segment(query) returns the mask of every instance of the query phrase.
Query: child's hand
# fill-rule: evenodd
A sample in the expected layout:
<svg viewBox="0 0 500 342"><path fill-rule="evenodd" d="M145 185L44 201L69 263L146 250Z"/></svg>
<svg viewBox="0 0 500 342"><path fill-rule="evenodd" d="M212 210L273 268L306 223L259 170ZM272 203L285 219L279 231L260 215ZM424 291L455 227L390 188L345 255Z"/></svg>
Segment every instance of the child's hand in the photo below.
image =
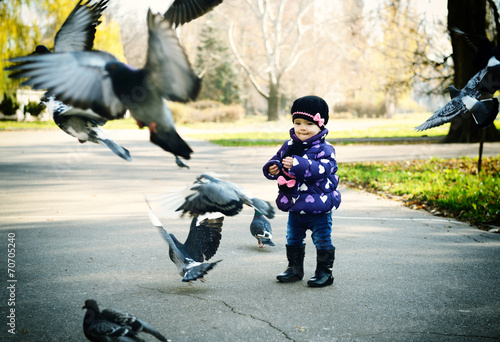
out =
<svg viewBox="0 0 500 342"><path fill-rule="evenodd" d="M285 158L282 161L283 168L284 167L288 169L291 169L293 165L293 157L290 156Z"/></svg>
<svg viewBox="0 0 500 342"><path fill-rule="evenodd" d="M274 164L270 166L268 170L271 175L277 175L279 172L280 171L278 166L275 164Z"/></svg>

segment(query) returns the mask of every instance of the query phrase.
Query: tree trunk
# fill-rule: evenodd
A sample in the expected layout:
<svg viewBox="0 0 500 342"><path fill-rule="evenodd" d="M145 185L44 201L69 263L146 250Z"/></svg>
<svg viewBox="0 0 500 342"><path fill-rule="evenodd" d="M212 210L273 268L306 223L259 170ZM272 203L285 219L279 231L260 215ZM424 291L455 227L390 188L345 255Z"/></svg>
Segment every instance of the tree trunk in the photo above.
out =
<svg viewBox="0 0 500 342"><path fill-rule="evenodd" d="M279 93L279 84L274 83L270 80L269 84L270 88L268 100L268 121L277 121L279 118L279 106L280 102Z"/></svg>
<svg viewBox="0 0 500 342"><path fill-rule="evenodd" d="M469 34L474 34L486 36L486 0L448 0L448 29L455 27ZM473 62L475 55L475 50L469 46L466 40L459 36L451 34L451 42L453 51L454 71L454 84L458 89L462 89L466 85L470 78L476 74L479 70ZM476 125L470 114L467 118L460 117L451 122L450 129L443 142L448 143L466 143L479 142L482 134L482 129ZM500 134L494 125L485 128L485 141L500 141Z"/></svg>

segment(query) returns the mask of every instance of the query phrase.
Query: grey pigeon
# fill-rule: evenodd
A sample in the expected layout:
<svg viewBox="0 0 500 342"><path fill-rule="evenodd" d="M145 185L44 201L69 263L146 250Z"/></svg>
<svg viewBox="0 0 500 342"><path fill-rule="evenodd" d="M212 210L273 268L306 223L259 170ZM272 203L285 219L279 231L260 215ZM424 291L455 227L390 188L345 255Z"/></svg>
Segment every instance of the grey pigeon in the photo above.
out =
<svg viewBox="0 0 500 342"><path fill-rule="evenodd" d="M466 115L469 111L464 101L464 97L466 99L472 98L481 102L490 100L492 99L479 100L484 92L477 90L477 86L487 77L488 67L482 69L471 78L463 89L459 90L453 87L449 87L448 89L450 93L451 99L447 104L438 110L427 120L416 128L417 131L422 131L431 128L439 126L452 121L452 120L461 115ZM485 115L489 118L493 113L485 111L481 112L476 112L476 116L480 116ZM487 102L483 105L478 104L484 108L495 109ZM476 121L489 121L486 119L480 118L476 118Z"/></svg>
<svg viewBox="0 0 500 342"><path fill-rule="evenodd" d="M222 3L222 0L175 0L168 10L164 13L164 17L168 20L176 27L183 24L195 19L212 10L213 8Z"/></svg>
<svg viewBox="0 0 500 342"><path fill-rule="evenodd" d="M500 50L495 46L485 36L467 34L457 28L452 28L451 33L461 35L475 52L474 65L481 69L468 82L462 90L458 90L452 86L448 88L452 99L422 124L415 128L418 132L447 123L460 116L465 115L470 111L476 123L481 127L485 127L492 123L498 114L497 100L489 98L484 100L484 97L494 93L500 89Z"/></svg>
<svg viewBox="0 0 500 342"><path fill-rule="evenodd" d="M111 309L106 309L100 310L96 301L92 299L88 299L82 308L87 310L84 317L83 324L83 328L84 334L89 341L96 342L140 342L144 340L137 335L141 332L151 334L159 340L164 342L168 341L165 337L149 324L132 315Z"/></svg>
<svg viewBox="0 0 500 342"><path fill-rule="evenodd" d="M257 240L259 247L264 247L264 245L275 246L272 240L272 230L270 222L257 210L254 210L254 216L252 221L250 225L250 232Z"/></svg>
<svg viewBox="0 0 500 342"><path fill-rule="evenodd" d="M275 213L274 209L269 202L254 197L242 187L234 183L222 180L214 176L206 174L199 174L193 184L183 190L171 192L163 195L152 197L159 200L158 210L160 210L167 215L171 210L176 211L180 211L182 215L198 216L207 213L221 213L227 216L234 216L240 213L245 204L257 210L269 218L273 218Z"/></svg>
<svg viewBox="0 0 500 342"><path fill-rule="evenodd" d="M108 137L100 127L107 121L90 110L85 110L68 106L59 101L56 101L52 95L48 97L44 96L41 101L47 108L53 118L54 122L66 133L78 139L79 143L84 143L88 141L108 147L113 152L120 157L127 161L131 161L130 151L116 143Z"/></svg>
<svg viewBox="0 0 500 342"><path fill-rule="evenodd" d="M192 150L176 131L172 113L163 99L184 102L195 99L199 91L201 81L194 73L183 49L170 23L159 14L153 15L149 9L147 16L149 37L146 63L142 69L135 69L119 61L112 55L103 51L83 51L64 53L45 54L15 58L8 60L17 64L4 68L12 72L8 77L15 78L29 78L21 84L38 89L46 89L59 100L70 105L84 109L89 108L106 119L114 119L123 117L124 110L128 109L140 127L148 126L150 133L150 141L167 151L186 159L190 158Z"/></svg>
<svg viewBox="0 0 500 342"><path fill-rule="evenodd" d="M66 133L77 138L82 143L89 141L101 144L109 148L116 154L127 161L131 160L129 151L106 137L100 126L104 125L107 120L96 113L89 109L85 110L77 107L68 106L49 94L45 94L42 98L41 101L47 108L57 126L61 128ZM54 52L58 53L80 51L92 51L96 28L100 23L100 18L109 0L102 0L90 6L88 0L84 3L80 0L72 11L56 34L54 41ZM38 45L35 49L34 54L49 54L53 53L43 45Z"/></svg>
<svg viewBox="0 0 500 342"><path fill-rule="evenodd" d="M204 277L207 272L214 268L219 261L208 263L202 262L210 259L216 252L220 243L222 226L224 217L222 215L212 218L203 218L200 216L193 217L188 236L184 244L178 241L174 234L169 234L158 218L150 208L149 215L152 224L160 229L162 236L169 245L169 257L176 266L183 282L191 282L199 279L204 282Z"/></svg>

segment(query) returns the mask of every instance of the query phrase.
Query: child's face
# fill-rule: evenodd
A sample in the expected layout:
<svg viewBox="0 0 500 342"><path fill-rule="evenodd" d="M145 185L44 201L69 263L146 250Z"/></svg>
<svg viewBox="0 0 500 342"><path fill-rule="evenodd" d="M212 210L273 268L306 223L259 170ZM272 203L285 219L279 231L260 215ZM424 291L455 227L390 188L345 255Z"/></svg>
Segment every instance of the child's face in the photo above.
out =
<svg viewBox="0 0 500 342"><path fill-rule="evenodd" d="M302 141L304 141L316 135L321 132L321 130L319 126L308 120L307 120L300 118L296 118L293 122L294 126L294 130L297 137Z"/></svg>

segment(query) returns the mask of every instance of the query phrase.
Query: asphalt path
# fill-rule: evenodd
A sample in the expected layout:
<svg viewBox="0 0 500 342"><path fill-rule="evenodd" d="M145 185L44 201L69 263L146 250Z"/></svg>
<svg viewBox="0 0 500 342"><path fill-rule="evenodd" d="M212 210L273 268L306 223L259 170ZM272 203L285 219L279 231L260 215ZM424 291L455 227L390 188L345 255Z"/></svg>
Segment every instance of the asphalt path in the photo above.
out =
<svg viewBox="0 0 500 342"><path fill-rule="evenodd" d="M223 259L206 277L206 282L183 283L168 255L168 248L157 230L149 221L143 194L155 195L185 187L201 172L211 172L245 187L259 197L274 203L277 186L262 176L261 167L276 151L278 147L225 148L201 141L188 140L195 152L188 164L190 169L178 169L172 156L148 142L147 130L110 131L116 141L130 150L133 160L127 163L100 145L81 144L59 131L0 132L0 216L2 275L0 341L86 341L82 331L83 303L88 298L96 299L100 305L132 313L148 322L173 341L500 341L500 235L482 231L463 223L404 207L400 203L363 192L340 187L343 201L340 209L334 212L333 237L337 252L334 268L335 284L325 288L308 288L305 281L315 273L315 250L309 235L307 239L304 282L281 284L274 278L286 268L285 245L286 214L279 211L272 221L274 247L259 248L248 228L254 212L246 207L239 216L225 218L221 244L214 260ZM370 160L395 160L437 157L477 156L478 145L343 145L336 148L339 162ZM189 219L164 220L165 227L182 241L187 235ZM500 144L485 144L484 155L500 155ZM145 334L146 341L156 340Z"/></svg>

